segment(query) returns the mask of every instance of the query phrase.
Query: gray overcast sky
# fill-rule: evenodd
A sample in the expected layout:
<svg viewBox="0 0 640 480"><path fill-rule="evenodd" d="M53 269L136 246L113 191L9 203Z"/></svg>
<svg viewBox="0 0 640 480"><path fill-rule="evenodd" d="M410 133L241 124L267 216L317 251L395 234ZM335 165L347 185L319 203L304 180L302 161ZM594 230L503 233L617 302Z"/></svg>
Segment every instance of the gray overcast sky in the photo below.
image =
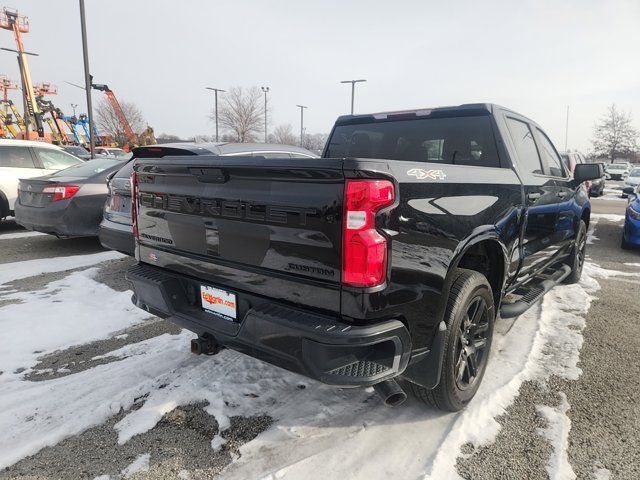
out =
<svg viewBox="0 0 640 480"><path fill-rule="evenodd" d="M546 1L314 0L297 1L237 0L198 1L86 0L91 69L97 83L107 83L121 100L136 102L157 134L164 132L184 136L213 133L213 124L208 118L214 98L204 87L270 85L271 125L291 122L296 132L299 127L299 102L309 106L304 119L308 133L328 132L337 115L349 112L349 87L338 82L343 79L365 78L369 81L356 88L356 113L479 102L496 102L535 119L546 129L560 150L564 147L565 105L570 105L569 147L587 151L594 122L611 102L633 113L635 127L640 126L640 0L599 1L591 0ZM14 6L30 18L32 31L25 36L25 48L41 55L30 59L33 80L56 83L61 91L55 103L70 113L70 102L84 105L83 92L63 82L83 83L78 0L11 0ZM11 54L0 51L0 71L18 80L17 63ZM10 32L0 30L0 46L15 48ZM94 91L96 101L103 95Z"/></svg>

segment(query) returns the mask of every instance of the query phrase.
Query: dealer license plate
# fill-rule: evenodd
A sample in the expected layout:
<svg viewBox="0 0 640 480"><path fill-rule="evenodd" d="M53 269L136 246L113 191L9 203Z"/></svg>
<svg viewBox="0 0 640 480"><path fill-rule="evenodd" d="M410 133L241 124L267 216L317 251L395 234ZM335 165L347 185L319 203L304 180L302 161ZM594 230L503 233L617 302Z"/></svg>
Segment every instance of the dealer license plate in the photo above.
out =
<svg viewBox="0 0 640 480"><path fill-rule="evenodd" d="M236 295L227 291L213 287L204 285L201 285L201 302L202 308L206 311L217 315L229 321L235 321L237 317L237 308Z"/></svg>

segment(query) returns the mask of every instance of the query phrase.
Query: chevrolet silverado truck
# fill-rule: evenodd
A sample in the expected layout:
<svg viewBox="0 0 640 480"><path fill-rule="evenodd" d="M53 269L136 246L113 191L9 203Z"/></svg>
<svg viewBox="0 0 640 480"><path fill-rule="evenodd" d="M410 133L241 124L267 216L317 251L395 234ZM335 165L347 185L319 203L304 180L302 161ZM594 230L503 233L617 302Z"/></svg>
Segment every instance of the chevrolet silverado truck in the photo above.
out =
<svg viewBox="0 0 640 480"><path fill-rule="evenodd" d="M229 157L172 153L168 159L160 145L136 159L132 176L133 214L137 264L128 269L135 305L197 333L190 347L194 353L215 354L224 346L331 385L344 387L373 386L388 406L402 403L409 388L423 402L448 411L460 410L474 397L487 367L496 317L518 317L556 284L578 282L584 262L590 203L582 183L602 176L601 164L579 164L571 175L540 125L498 105L474 104L451 107L339 117L320 159Z"/></svg>

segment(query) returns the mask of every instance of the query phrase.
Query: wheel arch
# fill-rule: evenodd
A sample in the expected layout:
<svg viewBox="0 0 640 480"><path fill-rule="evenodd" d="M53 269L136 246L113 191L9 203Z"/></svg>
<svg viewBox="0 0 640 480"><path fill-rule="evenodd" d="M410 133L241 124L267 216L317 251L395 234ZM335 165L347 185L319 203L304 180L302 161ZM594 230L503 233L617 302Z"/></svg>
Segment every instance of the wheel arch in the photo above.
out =
<svg viewBox="0 0 640 480"><path fill-rule="evenodd" d="M8 199L2 190L0 190L0 219L4 218L5 216L9 215L10 211Z"/></svg>

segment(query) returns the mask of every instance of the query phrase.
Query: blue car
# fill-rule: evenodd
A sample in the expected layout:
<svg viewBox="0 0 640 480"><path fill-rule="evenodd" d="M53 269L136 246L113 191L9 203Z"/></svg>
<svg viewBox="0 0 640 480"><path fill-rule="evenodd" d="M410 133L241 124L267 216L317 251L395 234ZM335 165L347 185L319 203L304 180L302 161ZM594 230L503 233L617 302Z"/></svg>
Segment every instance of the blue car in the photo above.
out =
<svg viewBox="0 0 640 480"><path fill-rule="evenodd" d="M640 196L638 191L636 189L636 193L630 194L629 197L629 203L626 210L625 221L621 246L626 249L634 247L640 246Z"/></svg>

